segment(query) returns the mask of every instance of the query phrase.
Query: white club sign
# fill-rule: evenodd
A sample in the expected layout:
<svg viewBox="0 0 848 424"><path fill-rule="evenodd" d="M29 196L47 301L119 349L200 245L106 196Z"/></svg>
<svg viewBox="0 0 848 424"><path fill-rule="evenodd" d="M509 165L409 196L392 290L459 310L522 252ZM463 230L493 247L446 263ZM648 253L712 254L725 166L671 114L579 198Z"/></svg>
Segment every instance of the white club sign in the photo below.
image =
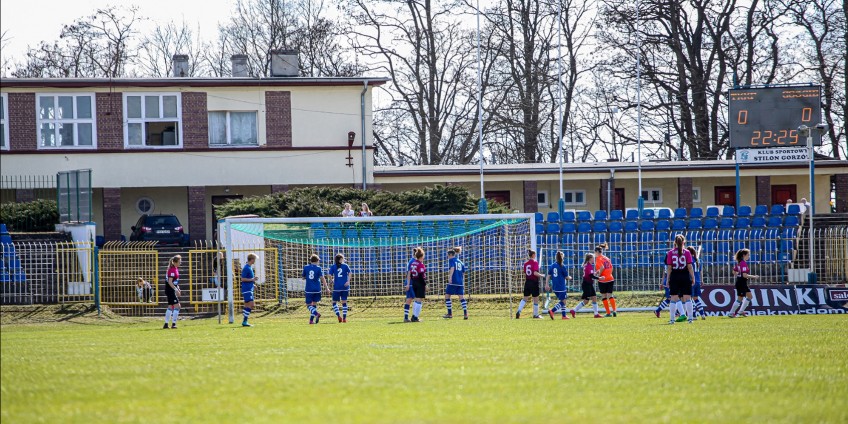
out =
<svg viewBox="0 0 848 424"><path fill-rule="evenodd" d="M736 149L736 159L739 164L769 163L810 162L808 147L785 147L783 148L744 149Z"/></svg>

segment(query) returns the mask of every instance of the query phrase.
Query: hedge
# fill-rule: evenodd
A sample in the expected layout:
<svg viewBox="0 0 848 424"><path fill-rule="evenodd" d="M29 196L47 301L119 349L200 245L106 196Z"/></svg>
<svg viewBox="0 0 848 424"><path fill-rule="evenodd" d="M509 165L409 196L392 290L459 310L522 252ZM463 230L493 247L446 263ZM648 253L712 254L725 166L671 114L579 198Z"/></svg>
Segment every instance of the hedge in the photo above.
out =
<svg viewBox="0 0 848 424"><path fill-rule="evenodd" d="M57 202L53 200L45 200L41 199L30 202L21 203L7 202L0 205L0 223L7 224L7 230L11 232L34 232L55 231L55 226L59 221L59 216Z"/></svg>

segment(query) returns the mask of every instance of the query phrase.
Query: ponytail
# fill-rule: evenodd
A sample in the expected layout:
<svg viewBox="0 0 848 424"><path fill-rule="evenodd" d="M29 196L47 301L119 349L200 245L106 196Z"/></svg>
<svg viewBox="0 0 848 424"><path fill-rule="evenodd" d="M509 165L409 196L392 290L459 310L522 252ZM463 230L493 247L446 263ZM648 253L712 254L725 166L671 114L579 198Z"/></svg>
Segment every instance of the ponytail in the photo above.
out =
<svg viewBox="0 0 848 424"><path fill-rule="evenodd" d="M608 244L606 243L601 243L595 248L595 252L602 254L603 254L604 250L605 250L608 248Z"/></svg>
<svg viewBox="0 0 848 424"><path fill-rule="evenodd" d="M344 255L342 254L337 254L334 258L335 264L336 266L340 266L344 257Z"/></svg>
<svg viewBox="0 0 848 424"><path fill-rule="evenodd" d="M529 258L533 258L537 255L536 254L535 250L529 249L528 252L528 256Z"/></svg>
<svg viewBox="0 0 848 424"><path fill-rule="evenodd" d="M419 260L423 258L425 254L424 249L419 247L415 252L414 255L415 258Z"/></svg>
<svg viewBox="0 0 848 424"><path fill-rule="evenodd" d="M741 262L746 255L750 253L750 249L744 248L746 249L741 249L736 253L735 258L737 262Z"/></svg>
<svg viewBox="0 0 848 424"><path fill-rule="evenodd" d="M683 253L684 246L685 242L685 238L682 234L678 234L675 238L674 244L677 249L678 253L678 255L682 255Z"/></svg>
<svg viewBox="0 0 848 424"><path fill-rule="evenodd" d="M564 255L562 251L557 251L556 256L556 262L560 265L562 265L564 260Z"/></svg>
<svg viewBox="0 0 848 424"><path fill-rule="evenodd" d="M169 264L170 266L174 266L176 267L181 261L181 256L179 255L175 255L169 260Z"/></svg>

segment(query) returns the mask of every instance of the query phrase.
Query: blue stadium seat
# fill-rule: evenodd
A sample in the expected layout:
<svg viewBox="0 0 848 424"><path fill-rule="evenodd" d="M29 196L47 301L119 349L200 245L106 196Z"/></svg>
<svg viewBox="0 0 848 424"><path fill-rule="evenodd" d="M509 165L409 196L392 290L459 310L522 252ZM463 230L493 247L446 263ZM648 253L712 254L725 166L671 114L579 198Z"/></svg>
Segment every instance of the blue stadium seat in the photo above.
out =
<svg viewBox="0 0 848 424"><path fill-rule="evenodd" d="M385 228L388 226L387 222L381 221L377 221L379 222L374 222L373 225L374 228ZM444 222L446 222L445 220Z"/></svg>
<svg viewBox="0 0 848 424"><path fill-rule="evenodd" d="M576 225L573 223L564 223L562 226L562 230L560 230L564 233L572 233L576 232Z"/></svg>
<svg viewBox="0 0 848 424"><path fill-rule="evenodd" d="M337 222L329 222L325 224L327 228L341 228L341 223Z"/></svg>
<svg viewBox="0 0 848 424"><path fill-rule="evenodd" d="M607 212L603 210L596 210L594 214L594 220L597 221L605 221L607 218Z"/></svg>
<svg viewBox="0 0 848 424"><path fill-rule="evenodd" d="M626 221L625 224L624 228L624 232L628 233L632 232L636 232L638 228L638 222L636 221Z"/></svg>
<svg viewBox="0 0 848 424"><path fill-rule="evenodd" d="M738 211L737 212L737 216L742 217L750 217L752 213L751 207L750 206L742 205L744 206L740 206Z"/></svg>
<svg viewBox="0 0 848 424"><path fill-rule="evenodd" d="M669 221L665 219L661 219L661 220L656 221L656 231L669 231L671 225L670 221Z"/></svg>
<svg viewBox="0 0 848 424"><path fill-rule="evenodd" d="M559 224L555 223L548 223L545 229L546 234L556 234L560 233L560 228Z"/></svg>
<svg viewBox="0 0 848 424"><path fill-rule="evenodd" d="M552 211L553 212L548 212L547 217L547 222L550 223L557 223L560 221L560 217L558 212Z"/></svg>
<svg viewBox="0 0 848 424"><path fill-rule="evenodd" d="M592 240L591 225L587 222L583 222L578 225L578 230L576 234L577 248L578 251L591 251L593 247L591 245Z"/></svg>
<svg viewBox="0 0 848 424"><path fill-rule="evenodd" d="M655 226L653 221L642 221L640 225L639 230L645 232L650 232L654 231L655 227Z"/></svg>
<svg viewBox="0 0 848 424"><path fill-rule="evenodd" d="M563 213L562 217L562 221L567 223L570 222L572 223L575 222L575 213L570 211L567 211Z"/></svg>
<svg viewBox="0 0 848 424"><path fill-rule="evenodd" d="M610 232L608 240L609 246L609 251L614 252L621 251L622 236L622 232Z"/></svg>
<svg viewBox="0 0 848 424"><path fill-rule="evenodd" d="M632 209L631 210L627 210L626 213L625 218L628 220L637 220L639 219L639 215L638 210Z"/></svg>
<svg viewBox="0 0 848 424"><path fill-rule="evenodd" d="M797 227L800 225L800 221L798 216L792 215L790 215L785 218L784 225L786 227Z"/></svg>
<svg viewBox="0 0 848 424"><path fill-rule="evenodd" d="M779 227L783 225L782 218L781 216L771 216L768 218L767 225L769 227Z"/></svg>
<svg viewBox="0 0 848 424"><path fill-rule="evenodd" d="M537 212L534 214L536 223L539 223L544 221L544 216L541 212Z"/></svg>
<svg viewBox="0 0 848 424"><path fill-rule="evenodd" d="M592 220L592 216L590 212L586 211L579 211L577 214L577 221L580 222L585 222L590 221Z"/></svg>
<svg viewBox="0 0 848 424"><path fill-rule="evenodd" d="M687 229L692 230L700 230L702 227L702 221L699 219L692 219L688 222Z"/></svg>
<svg viewBox="0 0 848 424"><path fill-rule="evenodd" d="M327 234L328 235L326 231L322 229L317 229L313 231L313 238L317 238L319 239L323 238L327 238Z"/></svg>
<svg viewBox="0 0 848 424"><path fill-rule="evenodd" d="M593 232L607 232L608 229L606 223L604 222L595 221L593 224L592 229Z"/></svg>
<svg viewBox="0 0 848 424"><path fill-rule="evenodd" d="M612 220L622 221L624 217L623 214L621 210L612 210L610 213L609 219Z"/></svg>
<svg viewBox="0 0 848 424"><path fill-rule="evenodd" d="M687 212L685 208L676 208L674 212L674 218L677 219L686 219L687 217Z"/></svg>
<svg viewBox="0 0 848 424"><path fill-rule="evenodd" d="M310 225L310 229L322 229L324 228L324 224L322 223L311 223Z"/></svg>
<svg viewBox="0 0 848 424"><path fill-rule="evenodd" d="M756 228L762 228L766 226L766 222L764 217L762 216L755 216L752 221L751 223L751 227Z"/></svg>
<svg viewBox="0 0 848 424"><path fill-rule="evenodd" d="M712 230L717 228L718 224L717 220L714 218L708 218L704 220L703 227L704 230Z"/></svg>
<svg viewBox="0 0 848 424"><path fill-rule="evenodd" d="M768 228L764 231L763 250L761 260L764 262L776 262L779 245L778 246L779 228Z"/></svg>
<svg viewBox="0 0 848 424"><path fill-rule="evenodd" d="M675 219L672 224L672 228L670 228L674 231L681 231L686 229L686 221L682 219Z"/></svg>
<svg viewBox="0 0 848 424"><path fill-rule="evenodd" d="M709 218L715 218L719 217L719 208L715 206L711 206L706 209L706 217Z"/></svg>
<svg viewBox="0 0 848 424"><path fill-rule="evenodd" d="M751 219L747 217L739 217L741 218L737 218L735 225L736 228L749 228Z"/></svg>
<svg viewBox="0 0 848 424"><path fill-rule="evenodd" d="M753 228L747 233L747 247L751 252L750 263L756 263L761 262L763 243L763 230L759 228ZM744 243L742 247L746 246Z"/></svg>
<svg viewBox="0 0 848 424"><path fill-rule="evenodd" d="M733 253L744 248L746 244L749 240L749 230L745 229L736 229L733 233L733 246L732 253Z"/></svg>
<svg viewBox="0 0 848 424"><path fill-rule="evenodd" d="M770 211L770 215L776 216L780 215L781 217L784 213L784 206L782 205L773 205Z"/></svg>
<svg viewBox="0 0 848 424"><path fill-rule="evenodd" d="M373 239L375 234L375 230L371 229L365 229L365 228L360 231L359 237L362 239L368 240Z"/></svg>
<svg viewBox="0 0 848 424"><path fill-rule="evenodd" d="M568 248L573 250L575 241L576 240L575 235L576 234L572 232L570 233L565 233L562 235L561 242L562 246L565 246L562 248Z"/></svg>
<svg viewBox="0 0 848 424"><path fill-rule="evenodd" d="M591 232L591 224L588 222L582 222L578 224L577 228L577 232L580 233L587 233Z"/></svg>
<svg viewBox="0 0 848 424"><path fill-rule="evenodd" d="M719 224L719 228L725 229L729 229L734 227L734 222L733 218L726 217L722 217L720 222Z"/></svg>
<svg viewBox="0 0 848 424"><path fill-rule="evenodd" d="M689 218L692 219L699 219L703 217L703 210L700 208L691 208Z"/></svg>
<svg viewBox="0 0 848 424"><path fill-rule="evenodd" d="M796 204L790 204L787 209L786 212L787 215L800 215L801 213L800 205Z"/></svg>
<svg viewBox="0 0 848 424"><path fill-rule="evenodd" d="M535 225L535 230L536 234L545 234L545 225L542 223L538 223L536 224Z"/></svg>
<svg viewBox="0 0 848 424"><path fill-rule="evenodd" d="M724 217L735 217L735 208L732 206L724 206L722 210L721 216Z"/></svg>
<svg viewBox="0 0 848 424"><path fill-rule="evenodd" d="M596 232L592 234L592 240L595 245L602 244L600 243L605 243L607 240L607 233L603 232Z"/></svg>
<svg viewBox="0 0 848 424"><path fill-rule="evenodd" d="M646 220L652 220L655 218L655 214L653 209L643 209L641 219Z"/></svg>
<svg viewBox="0 0 848 424"><path fill-rule="evenodd" d="M656 239L657 245L658 245L657 249L662 250L666 250L664 246L667 246L671 240L670 235L668 232L657 232Z"/></svg>
<svg viewBox="0 0 848 424"><path fill-rule="evenodd" d="M756 217L759 216L764 216L768 214L768 207L765 205L757 205L755 208L753 215Z"/></svg>
<svg viewBox="0 0 848 424"><path fill-rule="evenodd" d="M672 215L672 211L668 209L660 209L658 212L657 218L660 219L671 219Z"/></svg>
<svg viewBox="0 0 848 424"><path fill-rule="evenodd" d="M623 230L623 226L622 222L618 221L611 221L609 225L609 231L612 232L620 232Z"/></svg>
<svg viewBox="0 0 848 424"><path fill-rule="evenodd" d="M731 256L731 252L733 248L733 239L732 241L733 230L727 229L722 229L716 232L716 255L714 259L719 263L724 263L725 260Z"/></svg>

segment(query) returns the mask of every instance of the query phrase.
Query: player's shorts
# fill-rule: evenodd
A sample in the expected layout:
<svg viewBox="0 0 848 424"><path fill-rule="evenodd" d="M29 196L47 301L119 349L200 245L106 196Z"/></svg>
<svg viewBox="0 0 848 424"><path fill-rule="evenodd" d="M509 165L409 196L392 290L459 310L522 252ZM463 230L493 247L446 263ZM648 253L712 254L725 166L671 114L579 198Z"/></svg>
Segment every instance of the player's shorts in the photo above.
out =
<svg viewBox="0 0 848 424"><path fill-rule="evenodd" d="M696 282L692 287L691 294L691 296L696 297L701 297L701 292L702 294L701 288L701 284L700 282Z"/></svg>
<svg viewBox="0 0 848 424"><path fill-rule="evenodd" d="M254 292L252 291L248 291L250 292L242 292L242 294L244 302L251 302L255 300L254 297Z"/></svg>
<svg viewBox="0 0 848 424"><path fill-rule="evenodd" d="M751 292L750 287L749 289L747 279L739 277L736 280L735 284L735 288L738 296L743 296L746 294Z"/></svg>
<svg viewBox="0 0 848 424"><path fill-rule="evenodd" d="M609 281L611 282L598 282L598 291L603 294L609 294L613 293L614 285L614 281Z"/></svg>
<svg viewBox="0 0 848 424"><path fill-rule="evenodd" d="M446 287L446 294L449 295L456 295L463 296L464 294L464 286L460 285L448 284Z"/></svg>
<svg viewBox="0 0 848 424"><path fill-rule="evenodd" d="M567 299L567 291L554 291L554 293L556 296L558 300L563 301Z"/></svg>
<svg viewBox="0 0 848 424"><path fill-rule="evenodd" d="M171 290L166 290L167 304L170 305L175 305L180 303L178 296L177 296L175 291Z"/></svg>
<svg viewBox="0 0 848 424"><path fill-rule="evenodd" d="M595 289L593 280L590 278L588 279L584 279L581 285L582 291L581 299L588 300L592 298L598 296Z"/></svg>
<svg viewBox="0 0 848 424"><path fill-rule="evenodd" d="M342 301L347 301L349 294L349 289L344 289L346 290L334 290L332 293L332 300L333 302Z"/></svg>
<svg viewBox="0 0 848 424"><path fill-rule="evenodd" d="M528 296L537 297L540 295L540 285L538 280L526 279L523 291L523 296L526 297Z"/></svg>
<svg viewBox="0 0 848 424"><path fill-rule="evenodd" d="M405 296L407 299L411 299L415 298L415 293L411 284L410 283L409 289L406 291Z"/></svg>
<svg viewBox="0 0 848 424"><path fill-rule="evenodd" d="M305 295L305 303L308 304L320 302L321 298L321 294L320 292L310 293L307 292Z"/></svg>
<svg viewBox="0 0 848 424"><path fill-rule="evenodd" d="M689 296L692 291L692 284L688 272L684 270L672 271L669 281L669 291L671 296Z"/></svg>
<svg viewBox="0 0 848 424"><path fill-rule="evenodd" d="M425 298L426 294L426 283L422 280L412 280L412 288L416 299L417 298Z"/></svg>

